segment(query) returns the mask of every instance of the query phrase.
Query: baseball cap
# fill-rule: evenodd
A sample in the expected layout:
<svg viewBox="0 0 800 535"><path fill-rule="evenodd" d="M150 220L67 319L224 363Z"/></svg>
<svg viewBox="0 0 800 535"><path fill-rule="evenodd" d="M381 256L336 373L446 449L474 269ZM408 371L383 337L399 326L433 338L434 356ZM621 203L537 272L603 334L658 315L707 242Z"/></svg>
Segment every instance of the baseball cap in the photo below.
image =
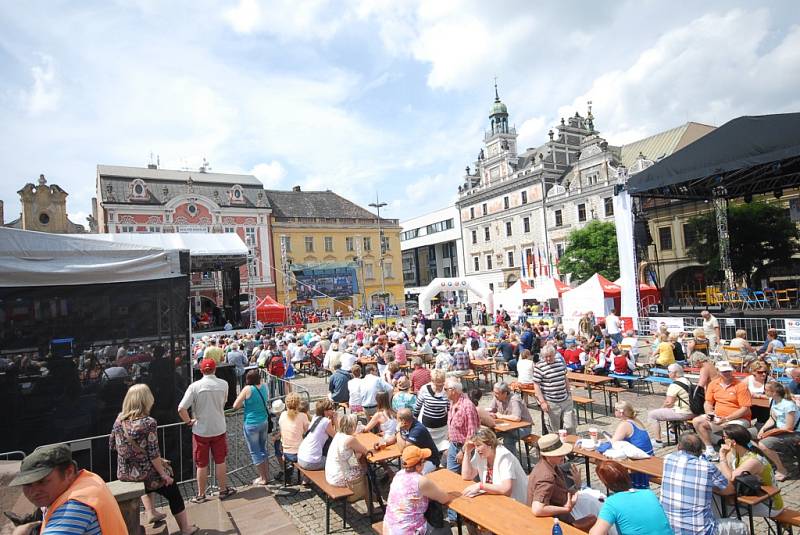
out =
<svg viewBox="0 0 800 535"><path fill-rule="evenodd" d="M413 445L409 445L402 451L402 459L404 467L412 467L429 458L432 453L430 449L426 448L420 448Z"/></svg>
<svg viewBox="0 0 800 535"><path fill-rule="evenodd" d="M9 486L19 486L34 483L41 480L50 474L57 465L73 462L71 449L65 444L56 444L41 447L37 449L23 460L20 467L20 471L9 484Z"/></svg>
<svg viewBox="0 0 800 535"><path fill-rule="evenodd" d="M216 368L216 361L212 359L203 359L200 364L200 369L203 373L209 371L214 372Z"/></svg>
<svg viewBox="0 0 800 535"><path fill-rule="evenodd" d="M730 363L730 362L726 360L721 360L723 361L718 361L715 365L718 371L723 372L732 372L735 370L734 369Z"/></svg>

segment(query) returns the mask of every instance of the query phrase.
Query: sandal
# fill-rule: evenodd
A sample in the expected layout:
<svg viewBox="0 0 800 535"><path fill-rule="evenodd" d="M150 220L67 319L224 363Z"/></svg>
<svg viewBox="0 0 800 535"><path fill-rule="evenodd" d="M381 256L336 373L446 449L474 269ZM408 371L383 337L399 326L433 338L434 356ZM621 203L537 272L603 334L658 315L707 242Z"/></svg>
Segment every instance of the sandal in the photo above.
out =
<svg viewBox="0 0 800 535"><path fill-rule="evenodd" d="M204 503L208 500L205 494L201 495L198 495L194 496L189 500L191 503L198 504Z"/></svg>
<svg viewBox="0 0 800 535"><path fill-rule="evenodd" d="M775 480L781 482L782 482L789 478L788 477L787 475L776 471L774 475L775 476Z"/></svg>
<svg viewBox="0 0 800 535"><path fill-rule="evenodd" d="M148 515L148 520L147 518L148 523L153 524L155 524L165 520L167 515L165 513L157 512L156 512L151 515Z"/></svg>
<svg viewBox="0 0 800 535"><path fill-rule="evenodd" d="M199 526L193 525L190 530L191 531L186 532L182 532L182 535L192 535L197 534L200 530Z"/></svg>
<svg viewBox="0 0 800 535"><path fill-rule="evenodd" d="M220 491L218 496L220 500L222 500L226 499L235 494L236 494L237 490L233 487L228 487L225 489Z"/></svg>

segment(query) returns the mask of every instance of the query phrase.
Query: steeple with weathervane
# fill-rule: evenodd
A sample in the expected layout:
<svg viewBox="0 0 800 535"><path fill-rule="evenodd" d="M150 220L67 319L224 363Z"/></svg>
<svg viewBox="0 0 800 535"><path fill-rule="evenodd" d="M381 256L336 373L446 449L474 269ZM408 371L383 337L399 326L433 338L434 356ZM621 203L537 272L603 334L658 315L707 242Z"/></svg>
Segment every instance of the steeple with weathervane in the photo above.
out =
<svg viewBox="0 0 800 535"><path fill-rule="evenodd" d="M488 185L508 178L513 172L513 167L518 162L516 145L517 135L514 127L509 126L507 106L500 100L496 77L495 79L495 98L490 109L489 122L490 129L484 135L485 149L481 150L477 164L477 168L481 175L483 184Z"/></svg>

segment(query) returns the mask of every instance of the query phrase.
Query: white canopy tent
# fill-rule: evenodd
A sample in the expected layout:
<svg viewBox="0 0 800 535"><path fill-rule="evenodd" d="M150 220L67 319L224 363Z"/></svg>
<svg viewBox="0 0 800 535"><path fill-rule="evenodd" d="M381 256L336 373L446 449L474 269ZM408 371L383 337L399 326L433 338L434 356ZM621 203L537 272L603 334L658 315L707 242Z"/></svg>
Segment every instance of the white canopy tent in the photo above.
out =
<svg viewBox="0 0 800 535"><path fill-rule="evenodd" d="M179 250L149 247L132 243L105 243L96 239L91 239L92 235L66 235L45 233L0 227L0 287L53 286L130 282L177 277L181 277Z"/></svg>
<svg viewBox="0 0 800 535"><path fill-rule="evenodd" d="M530 290L528 299L535 299L542 302L552 299L557 299L561 298L563 294L572 289L559 280L551 277L536 278L534 287Z"/></svg>
<svg viewBox="0 0 800 535"><path fill-rule="evenodd" d="M581 285L563 294L562 299L564 325L568 328L575 328L581 315L590 311L598 318L604 318L614 306L614 298L619 298L621 290L619 286L613 283L596 273Z"/></svg>
<svg viewBox="0 0 800 535"><path fill-rule="evenodd" d="M529 300L538 299L533 292L533 288L522 280L517 280L513 285L494 295L494 301L495 307L499 307L500 305L512 315L516 314L517 309L522 305L524 300Z"/></svg>

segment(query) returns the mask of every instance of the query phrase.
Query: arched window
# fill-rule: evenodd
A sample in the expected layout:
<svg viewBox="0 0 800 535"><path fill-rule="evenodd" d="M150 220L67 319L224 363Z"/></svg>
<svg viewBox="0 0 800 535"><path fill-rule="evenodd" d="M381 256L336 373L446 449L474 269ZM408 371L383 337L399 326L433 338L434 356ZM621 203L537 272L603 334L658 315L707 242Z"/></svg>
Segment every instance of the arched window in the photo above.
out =
<svg viewBox="0 0 800 535"><path fill-rule="evenodd" d="M129 186L129 192L128 192L130 200L144 200L148 199L149 195L146 183L140 179L134 179Z"/></svg>

